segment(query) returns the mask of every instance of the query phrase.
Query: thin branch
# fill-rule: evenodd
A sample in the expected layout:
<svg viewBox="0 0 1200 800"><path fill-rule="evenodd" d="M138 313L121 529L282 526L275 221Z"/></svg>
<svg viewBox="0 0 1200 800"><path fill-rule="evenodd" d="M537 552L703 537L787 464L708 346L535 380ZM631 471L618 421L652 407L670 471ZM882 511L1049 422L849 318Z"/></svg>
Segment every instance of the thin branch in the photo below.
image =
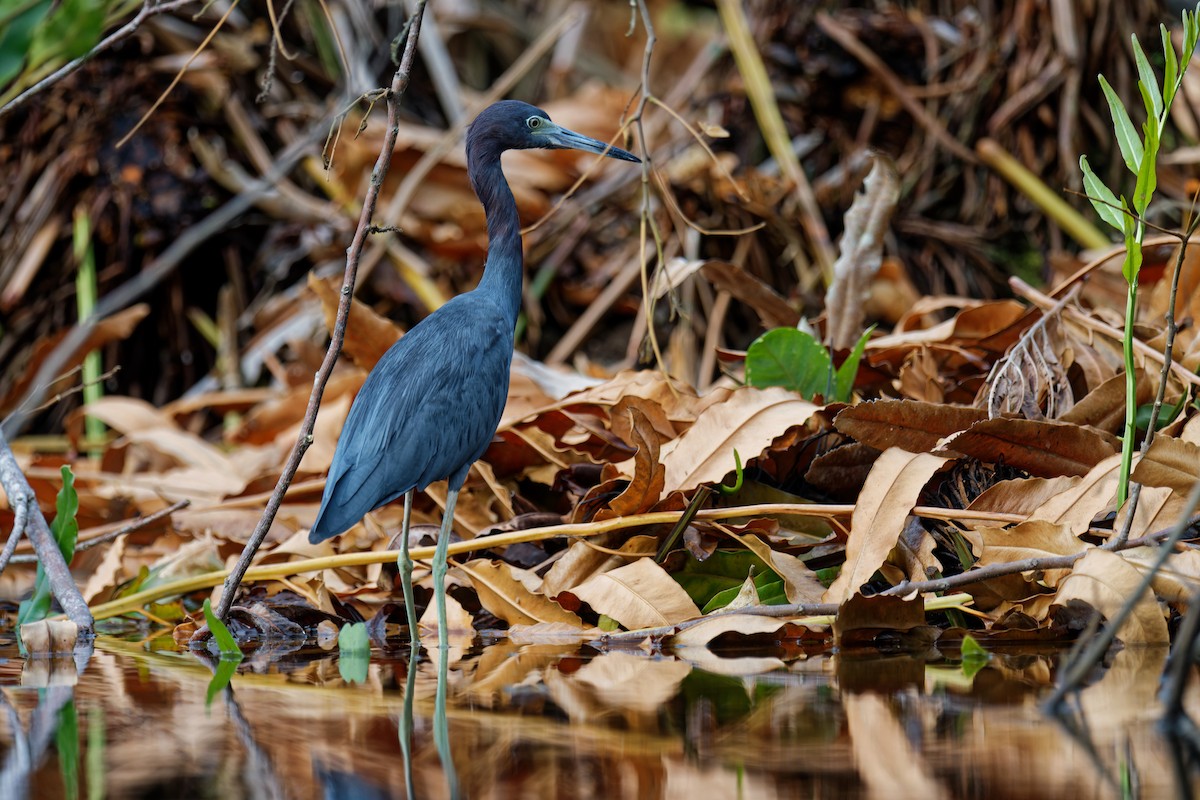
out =
<svg viewBox="0 0 1200 800"><path fill-rule="evenodd" d="M0 482L11 506L20 517L50 584L52 593L68 616L79 628L81 633L92 633L94 619L72 577L67 564L37 502L36 496L20 468L1 430L0 432ZM4 551L15 546L16 529Z"/></svg>
<svg viewBox="0 0 1200 800"><path fill-rule="evenodd" d="M217 612L219 619L227 620L238 587L275 518L284 496L312 440L312 433L325 386L341 351L361 255L367 240L383 182L389 167L399 130L399 100L407 88L426 2L421 0L412 18L401 62L393 78L387 98L388 126L364 201L357 230L347 253L347 261L335 325L326 355L314 378L314 385L297 440L257 526L247 543L237 563L226 580Z"/></svg>
<svg viewBox="0 0 1200 800"><path fill-rule="evenodd" d="M38 94L79 69L89 60L132 35L150 17L173 10L195 2L195 0L168 0L158 3L145 0L142 8L134 18L82 56L69 62L53 73L24 91L0 108L0 119L21 107Z"/></svg>
<svg viewBox="0 0 1200 800"><path fill-rule="evenodd" d="M151 514L131 521L119 528L78 543L75 549L77 553L111 541L144 528L189 506L192 501L184 499ZM11 557L11 563L37 563L37 555L24 554ZM0 573L3 572L4 564L0 561Z"/></svg>
<svg viewBox="0 0 1200 800"><path fill-rule="evenodd" d="M1130 593L1128 600L1106 626L1090 640L1077 657L1072 659L1062 672L1062 676L1054 691L1043 704L1052 711L1060 710L1067 693L1076 689L1111 645L1122 626L1149 587L1159 571L1173 552L1176 544L1182 539L1184 534L1196 521L1193 516L1200 503L1200 480L1190 492L1180 517L1160 547L1155 561L1144 574L1138 587Z"/></svg>

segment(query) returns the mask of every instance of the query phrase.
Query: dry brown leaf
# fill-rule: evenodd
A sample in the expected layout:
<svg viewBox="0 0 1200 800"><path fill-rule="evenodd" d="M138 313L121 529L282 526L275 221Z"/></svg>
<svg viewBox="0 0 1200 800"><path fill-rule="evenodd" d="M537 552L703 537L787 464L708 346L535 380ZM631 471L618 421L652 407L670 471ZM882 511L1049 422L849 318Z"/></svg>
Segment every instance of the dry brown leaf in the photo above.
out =
<svg viewBox="0 0 1200 800"><path fill-rule="evenodd" d="M937 452L966 454L986 463L1002 463L1026 470L1035 476L1054 477L1065 475L1083 475L1120 448L1112 435L1079 426L1050 420L1005 419L984 420L947 440Z"/></svg>
<svg viewBox="0 0 1200 800"><path fill-rule="evenodd" d="M661 458L665 471L665 492L689 491L702 484L720 482L734 467L734 449L738 451L744 464L758 456L791 427L805 424L819 407L782 388L774 387L766 389L742 388L731 393L725 401L707 408L684 434L661 447ZM628 475L632 470L628 461L618 466Z"/></svg>
<svg viewBox="0 0 1200 800"><path fill-rule="evenodd" d="M1124 422L1125 396L1125 374L1119 374L1111 377L1090 391L1067 412L1060 417L1060 421L1087 426L1116 435L1120 435ZM1136 401L1139 406L1149 402L1154 398L1155 385L1147 377L1146 370L1140 368L1136 369Z"/></svg>
<svg viewBox="0 0 1200 800"><path fill-rule="evenodd" d="M371 369L383 355L402 335L400 329L389 320L379 315L369 306L355 298L352 303L346 326L342 352L355 364L366 371ZM341 294L341 282L339 277L319 278L314 271L308 274L308 288L315 293L321 303L327 329L332 332Z"/></svg>
<svg viewBox="0 0 1200 800"><path fill-rule="evenodd" d="M834 277L826 296L827 325L825 341L833 350L847 350L853 347L864 330L864 307L871 285L881 265L884 238L888 230L888 224L900 195L900 184L895 165L887 156L876 154L870 171L863 184L863 191L855 196L844 217L844 231L839 247L840 252L833 268Z"/></svg>
<svg viewBox="0 0 1200 800"><path fill-rule="evenodd" d="M986 420L986 414L978 409L908 400L880 400L851 406L838 414L834 424L838 430L859 442L883 451L891 447L901 447L910 452L929 452L937 448L942 439L967 429L974 424Z"/></svg>
<svg viewBox="0 0 1200 800"><path fill-rule="evenodd" d="M1054 523L1066 524L1077 537L1085 533L1094 519L1114 509L1121 456L1116 454L1100 462L1072 487L1055 497L1050 498L1033 510L1029 518Z"/></svg>
<svg viewBox="0 0 1200 800"><path fill-rule="evenodd" d="M767 634L779 634L779 640L796 638L798 626L786 619L748 614L721 614L707 618L672 635L667 640L675 648L696 647L706 647L714 640L724 634L732 633L747 636Z"/></svg>
<svg viewBox="0 0 1200 800"><path fill-rule="evenodd" d="M528 625L540 623L563 623L583 627L578 616L566 610L545 596L530 592L514 574L518 570L502 562L486 559L476 559L459 566L478 593L481 605L491 613L511 625Z"/></svg>
<svg viewBox="0 0 1200 800"><path fill-rule="evenodd" d="M1020 514L1030 517L1040 506L1070 490L1081 482L1081 477L1070 477L1013 479L1002 481L988 488L971 502L967 509L974 511L991 512L1009 514Z"/></svg>
<svg viewBox="0 0 1200 800"><path fill-rule="evenodd" d="M1154 487L1144 486L1140 494L1134 519L1129 534L1129 539L1136 539L1149 534L1167 530L1174 526L1186 509L1187 498L1168 487ZM1114 524L1115 530L1122 530L1130 504L1126 503L1121 509Z"/></svg>
<svg viewBox="0 0 1200 800"><path fill-rule="evenodd" d="M614 434L619 417L622 430L622 438L635 447L633 475L624 489L593 517L597 521L641 513L652 508L662 497L666 472L660 461L660 446L664 440L662 434L652 426L649 417L641 406L649 404L630 402L628 397L614 409ZM601 483L615 479L619 473L613 466L606 463Z"/></svg>
<svg viewBox="0 0 1200 800"><path fill-rule="evenodd" d="M570 592L586 602L596 611L615 620L628 630L669 625L701 616L700 612L686 592L664 569L649 558L642 558L630 564L593 577Z"/></svg>
<svg viewBox="0 0 1200 800"><path fill-rule="evenodd" d="M783 579L787 598L790 603L815 603L820 602L825 589L816 576L799 558L789 554L775 551L765 542L753 534L739 535L723 526L725 533L735 539L760 558Z"/></svg>
<svg viewBox="0 0 1200 800"><path fill-rule="evenodd" d="M1200 585L1200 551L1189 549L1174 553L1156 573L1151 586L1156 596L1165 602L1174 604L1187 603ZM1157 547L1144 546L1121 551L1121 555L1129 562L1138 566L1144 574L1157 562L1159 551Z"/></svg>
<svg viewBox="0 0 1200 800"><path fill-rule="evenodd" d="M563 592L573 589L598 573L609 571L629 562L630 558L617 556L598 550L582 540L571 544L563 555L551 567L544 577L542 587L543 593L552 599ZM629 539L618 549L623 553L635 554L639 557L656 550L658 539L652 536L640 535Z"/></svg>
<svg viewBox="0 0 1200 800"><path fill-rule="evenodd" d="M1129 597L1133 596L1142 579L1141 571L1119 554L1097 548L1091 550L1076 563L1072 571L1060 585L1054 600L1056 606L1065 606L1074 601L1086 603L1111 622ZM1139 598L1132 614L1117 634L1126 645L1164 645L1169 643L1169 635L1163 614L1152 592L1146 592Z"/></svg>
<svg viewBox="0 0 1200 800"><path fill-rule="evenodd" d="M895 447L884 452L876 462L853 511L846 551L846 562L836 580L824 594L824 602L843 603L858 592L886 560L899 538L907 518L922 490L933 474L947 462L946 458L925 454L914 454Z"/></svg>
<svg viewBox="0 0 1200 800"><path fill-rule="evenodd" d="M1052 523L1037 519L1021 523L1011 528L988 527L975 529L982 541L983 551L975 566L981 567L1036 558L1071 555L1081 552L1090 547L1076 536L1069 525ZM1044 581L1050 587L1057 586L1070 570L1066 568L1046 571Z"/></svg>
<svg viewBox="0 0 1200 800"><path fill-rule="evenodd" d="M1200 446L1184 440L1160 435L1155 438L1147 452L1137 463L1131 474L1132 480L1153 487L1166 487L1184 495L1188 494L1200 476Z"/></svg>
<svg viewBox="0 0 1200 800"><path fill-rule="evenodd" d="M712 260L705 263L701 270L701 275L712 283L715 288L726 292L744 303L757 314L764 327L768 329L779 327L794 327L800 322L801 316L791 304L772 287L756 276L740 267L723 261Z"/></svg>

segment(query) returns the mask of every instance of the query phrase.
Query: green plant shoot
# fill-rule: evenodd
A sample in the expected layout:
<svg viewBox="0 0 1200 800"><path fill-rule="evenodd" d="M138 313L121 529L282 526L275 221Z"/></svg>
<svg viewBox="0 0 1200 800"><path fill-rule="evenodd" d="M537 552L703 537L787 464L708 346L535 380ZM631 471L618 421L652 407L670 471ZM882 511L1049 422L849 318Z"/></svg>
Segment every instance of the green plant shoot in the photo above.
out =
<svg viewBox="0 0 1200 800"><path fill-rule="evenodd" d="M1127 286L1123 351L1126 385L1126 410L1117 501L1119 506L1127 500L1135 436L1137 411L1133 329L1136 320L1138 279L1143 257L1142 247L1145 234L1145 214L1155 193L1157 157L1168 115L1200 36L1200 25L1197 20L1200 9L1199 3L1195 10L1182 15L1184 38L1182 52L1176 55L1167 28L1160 25L1164 70L1161 88L1153 69L1136 36L1132 36L1132 44L1146 118L1140 135L1124 104L1102 74L1098 78L1108 104L1117 141L1124 161L1135 181L1131 200L1123 194L1119 197L1092 171L1085 154L1079 158L1085 191L1100 218L1122 234L1126 246L1122 270Z"/></svg>

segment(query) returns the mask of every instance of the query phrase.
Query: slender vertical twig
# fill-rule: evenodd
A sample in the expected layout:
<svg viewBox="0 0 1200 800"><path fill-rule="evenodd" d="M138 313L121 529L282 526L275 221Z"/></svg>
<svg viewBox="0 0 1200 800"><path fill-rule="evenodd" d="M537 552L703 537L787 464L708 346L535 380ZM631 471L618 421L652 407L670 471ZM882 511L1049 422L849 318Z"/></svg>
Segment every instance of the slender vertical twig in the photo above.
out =
<svg viewBox="0 0 1200 800"><path fill-rule="evenodd" d="M399 130L399 99L407 89L426 1L420 0L412 16L402 58L387 92L388 126L363 204L359 223L347 254L347 261L336 320L326 355L314 378L314 385L297 440L257 526L244 548L242 555L226 580L216 615L223 621L227 619L237 588L274 520L286 492L312 440L312 433L325 386L341 351L360 258L367 239L383 182L389 167Z"/></svg>

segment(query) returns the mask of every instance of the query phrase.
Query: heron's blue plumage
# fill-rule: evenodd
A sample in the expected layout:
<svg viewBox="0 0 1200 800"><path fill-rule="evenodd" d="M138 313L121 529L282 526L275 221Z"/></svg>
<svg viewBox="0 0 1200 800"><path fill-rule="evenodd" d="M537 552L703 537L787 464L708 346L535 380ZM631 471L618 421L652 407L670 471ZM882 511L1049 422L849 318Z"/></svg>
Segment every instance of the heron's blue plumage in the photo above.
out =
<svg viewBox="0 0 1200 800"><path fill-rule="evenodd" d="M517 207L500 165L500 154L507 149L570 148L604 153L605 145L556 126L541 109L518 101L500 101L481 113L468 131L466 148L469 178L487 214L489 249L483 277L475 290L455 297L413 328L385 353L364 383L349 412L332 461L321 505L309 536L313 544L343 533L370 511L437 480L447 479L456 493L473 462L483 455L496 430L507 396L515 326L522 301L523 259ZM615 147L605 154L631 162L639 159Z"/></svg>

